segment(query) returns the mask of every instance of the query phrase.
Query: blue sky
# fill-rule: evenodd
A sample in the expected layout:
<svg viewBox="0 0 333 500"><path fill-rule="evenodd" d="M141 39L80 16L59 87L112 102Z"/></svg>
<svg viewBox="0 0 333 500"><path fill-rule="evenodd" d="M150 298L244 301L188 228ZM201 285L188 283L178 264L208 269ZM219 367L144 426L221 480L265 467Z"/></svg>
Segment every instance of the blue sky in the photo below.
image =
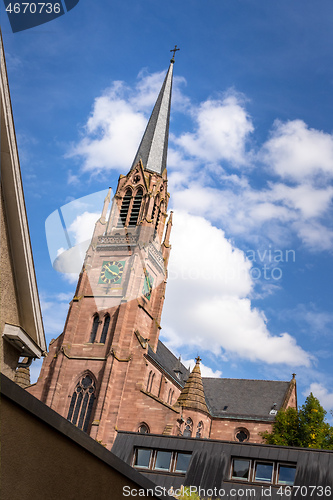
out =
<svg viewBox="0 0 333 500"><path fill-rule="evenodd" d="M61 334L69 302L75 291L75 277L56 273L51 264L45 234L45 220L61 206L96 192L94 203L72 222L71 233L76 242L87 238L108 187L116 188L118 176L128 171L170 60L170 50L176 43L181 49L176 58L168 164L170 208L175 211L169 279L162 322L162 339L187 362L200 353L205 373L237 378L289 379L296 371L300 404L311 389L328 411L333 408L332 339L332 249L333 147L332 124L333 109L332 2L308 0L259 0L158 2L110 1L90 2L82 0L71 12L43 26L12 34L2 5L1 20L24 187L47 342Z"/></svg>

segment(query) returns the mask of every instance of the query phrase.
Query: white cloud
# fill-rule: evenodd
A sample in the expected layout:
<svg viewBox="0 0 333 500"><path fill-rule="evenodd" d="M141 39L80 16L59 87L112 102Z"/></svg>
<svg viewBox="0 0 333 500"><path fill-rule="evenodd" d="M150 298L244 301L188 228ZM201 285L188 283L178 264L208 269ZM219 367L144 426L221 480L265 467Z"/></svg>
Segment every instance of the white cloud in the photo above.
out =
<svg viewBox="0 0 333 500"><path fill-rule="evenodd" d="M45 294L41 293L41 308L42 310L45 333L47 337L53 336L57 337L63 330L68 309L68 294L66 294L66 297L61 295L60 296L45 296Z"/></svg>
<svg viewBox="0 0 333 500"><path fill-rule="evenodd" d="M284 202L287 207L300 211L302 216L306 219L321 216L330 208L330 204L333 197L333 187L327 186L326 188L318 189L308 183L291 187L280 183L276 184L270 183L271 191L270 195L273 200Z"/></svg>
<svg viewBox="0 0 333 500"><path fill-rule="evenodd" d="M311 384L307 390L303 392L303 396L307 396L312 392L315 397L319 399L320 403L326 410L327 411L329 411L333 409L333 392L329 392L329 391L323 384L319 383L311 383Z"/></svg>
<svg viewBox="0 0 333 500"><path fill-rule="evenodd" d="M61 247L57 252L57 258L53 264L55 269L59 272L63 273L65 280L72 284L75 283L81 270L87 250L89 246L93 233L95 224L100 217L100 213L97 213L85 211L74 219L68 228L68 232L73 246L67 250Z"/></svg>
<svg viewBox="0 0 333 500"><path fill-rule="evenodd" d="M142 70L138 76L138 81L133 92L130 97L129 101L134 108L138 110L144 110L148 112L151 112L161 88L163 82L166 75L165 71L149 74L146 70ZM190 105L189 98L182 93L181 88L182 86L186 85L185 77L175 76L173 78L172 101L173 110L177 109L186 110Z"/></svg>
<svg viewBox="0 0 333 500"><path fill-rule="evenodd" d="M247 161L245 155L245 146L250 134L254 129L252 122L242 104L240 97L235 94L229 94L224 99L216 100L208 100L204 102L197 108L193 108L192 112L196 125L196 133L186 133L180 136L175 142L191 156L195 156L205 161L215 161L226 160L235 165L243 164Z"/></svg>
<svg viewBox="0 0 333 500"><path fill-rule="evenodd" d="M30 367L30 383L32 384L36 383L39 376L42 365L44 358L40 358L42 359L37 359L33 361Z"/></svg>
<svg viewBox="0 0 333 500"><path fill-rule="evenodd" d="M254 189L239 176L223 174L223 189L211 186L210 182L213 178L206 169L205 174L193 175L186 182L180 174L174 185L172 202L175 207L183 210L187 209L190 213L203 216L223 226L228 233L234 235L240 235L247 240L258 241L258 237L264 237L280 247L288 246L293 235L297 236L309 249L320 251L332 248L333 236L327 217L330 213L333 195L333 187L329 186L320 189L312 186L309 183L292 187L280 183L276 184L270 182L267 188L259 190Z"/></svg>
<svg viewBox="0 0 333 500"><path fill-rule="evenodd" d="M294 223L294 227L303 242L310 250L315 251L320 251L331 250L333 246L333 230L332 230L319 222L315 221L310 221L306 223L301 220Z"/></svg>
<svg viewBox="0 0 333 500"><path fill-rule="evenodd" d="M104 169L111 169L128 168L132 162L146 124L146 120L143 114L133 109L132 105L123 98L126 90L124 86L121 82L115 82L111 88L106 90L103 95L95 99L93 110L86 124L86 134L77 145L73 146L72 151L67 155L70 157L81 157L84 161L82 168L85 171L98 171Z"/></svg>
<svg viewBox="0 0 333 500"><path fill-rule="evenodd" d="M220 378L222 374L222 371L218 370L215 371L201 362L200 365L200 369L202 377L205 377ZM184 360L182 359L181 361L184 366L188 368L192 371L196 363L197 362L193 359Z"/></svg>
<svg viewBox="0 0 333 500"><path fill-rule="evenodd" d="M134 88L130 88L120 81L116 81L99 96L95 99L92 112L85 126L82 139L75 145L73 145L67 157L83 158L82 170L96 172L103 170L117 169L128 170L134 158L147 123L147 117L146 113L150 113L160 90L162 82L165 76L165 72L149 74L143 71L139 74L137 83ZM179 77L174 79L174 91L173 102L176 107L184 109L190 104L187 97L182 95L180 88L186 80ZM74 184L77 180L76 176L70 175L68 182Z"/></svg>
<svg viewBox="0 0 333 500"><path fill-rule="evenodd" d="M306 177L312 177L318 174L324 175L328 177L333 177L333 135L314 129L310 128L301 120L295 120L284 123L276 120L270 139L264 144L261 154L263 160L275 173L284 178L300 181Z"/></svg>
<svg viewBox="0 0 333 500"><path fill-rule="evenodd" d="M245 259L244 253L233 247L225 237L223 232L201 217L175 211L172 238L173 247L170 258L167 296L163 316L163 334L172 346L178 348L183 345L196 347L203 351L210 351L218 355L224 351L228 354L252 361L261 361L269 364L284 363L293 366L310 366L311 356L301 348L290 334L272 335L269 331L264 313L252 307L249 296L253 288L253 284L250 273L251 263Z"/></svg>
<svg viewBox="0 0 333 500"><path fill-rule="evenodd" d="M77 216L68 228L69 232L73 235L74 239L75 245L84 242L88 242L89 245L93 233L94 227L101 214L98 212L93 213L85 211L85 212Z"/></svg>
<svg viewBox="0 0 333 500"><path fill-rule="evenodd" d="M173 99L173 108L183 112L193 121L194 131L171 135L168 160L170 189L174 206L205 217L217 224L223 221L223 226L230 234L240 236L252 241L265 238L276 244L287 245L295 235L312 251L328 250L332 247L333 233L326 218L332 208L333 188L327 184L327 177L333 175L333 137L329 134L310 128L300 119L283 123L276 120L270 137L256 155L249 141L254 128L252 120L246 110L244 97L232 90L220 98L206 100L198 105L193 104L180 88L187 82L180 76L174 80ZM143 70L138 77L137 83L131 88L120 82L115 82L95 100L91 115L87 121L83 137L72 149L70 155L83 159L83 170L97 172L103 169L114 169L127 171L135 155L150 112L160 89L165 72L150 74ZM267 184L259 189L252 187L248 169L243 168L249 165ZM288 181L293 180L294 186L280 182L276 183L268 178L271 173L277 174ZM228 174L227 167L243 166L242 175ZM267 164L270 168L264 172L258 163L258 159ZM76 176L69 176L69 182L77 182Z"/></svg>

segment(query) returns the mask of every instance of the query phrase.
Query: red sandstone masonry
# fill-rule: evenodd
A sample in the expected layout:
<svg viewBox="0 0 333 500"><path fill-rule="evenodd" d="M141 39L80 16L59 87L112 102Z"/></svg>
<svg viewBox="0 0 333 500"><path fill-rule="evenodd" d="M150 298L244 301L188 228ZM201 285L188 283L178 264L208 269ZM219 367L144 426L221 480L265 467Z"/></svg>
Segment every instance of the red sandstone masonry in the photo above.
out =
<svg viewBox="0 0 333 500"><path fill-rule="evenodd" d="M261 442L260 432L270 429L271 423L217 419L197 410L173 408L167 402L170 389L174 390L173 405L181 394L179 384L147 357L148 348L143 339L149 339L150 346L156 352L159 337L161 316L165 296L167 269L162 275L153 260L148 262L147 269L162 280L152 291L150 300L141 296L143 284L142 261L137 251L147 254L148 241L141 245L141 249L115 248L111 256L107 244L97 246L97 236L103 233L103 224L101 220L96 223L94 237L88 250L73 300L70 304L64 331L50 346L50 352L44 362L37 384L27 389L33 394L66 418L73 391L77 383L84 374L89 373L96 382L96 398L91 417L88 431L91 436L111 448L118 430L137 431L141 423L145 422L153 433L162 434L167 425L175 435L179 432L180 417L192 419L194 436L199 422L203 422L202 438L234 440L237 427L245 427L250 433L250 442ZM154 203L158 200L161 205L161 220L157 232L161 242L164 231L168 199L166 170L160 175L143 171L141 163L136 166L140 180L133 184L133 171L120 177L111 216L116 222L117 212L121 207L122 199L129 185L134 191L141 185L143 192L143 201L139 218L140 223L137 229L151 231L155 226L156 220L151 220ZM112 260L126 260L122 283L112 288L118 297L110 298L107 286L98 282L103 261ZM97 312L102 323L98 327L95 343L89 343L93 320ZM110 324L105 344L100 343L105 313L110 314ZM150 370L155 374L150 394L146 393ZM163 261L168 262L170 247L168 242L163 248ZM296 404L296 393L294 389L286 406ZM126 234L124 229L116 229L122 238ZM134 204L132 196L130 207ZM169 224L168 235L172 228ZM127 301L128 296L134 299Z"/></svg>

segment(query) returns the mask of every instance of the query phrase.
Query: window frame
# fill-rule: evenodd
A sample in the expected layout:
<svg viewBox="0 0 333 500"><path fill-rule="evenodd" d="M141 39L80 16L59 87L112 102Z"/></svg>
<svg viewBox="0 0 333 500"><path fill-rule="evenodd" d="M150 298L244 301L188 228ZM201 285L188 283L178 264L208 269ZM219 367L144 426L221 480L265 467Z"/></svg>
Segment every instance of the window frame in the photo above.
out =
<svg viewBox="0 0 333 500"><path fill-rule="evenodd" d="M295 469L295 476L296 478L297 466L297 462L289 462L271 459L264 459L239 456L231 456L229 473L228 480L231 481L241 482L249 484L260 485L271 485L276 487L285 486L293 486L294 482L291 484L279 483L279 475L281 466L288 467ZM242 478L233 477L234 465L234 460L240 460L249 461L249 470L248 479ZM261 479L256 479L257 464L272 464L272 473L270 481L266 481Z"/></svg>
<svg viewBox="0 0 333 500"><path fill-rule="evenodd" d="M188 455L190 456L188 467L189 467L191 460L192 456L192 452L189 452L181 450L166 449L154 448L150 448L139 446L134 447L133 456L131 463L132 467L138 470L147 471L152 473L174 475L184 477L186 474L188 469L185 471L176 471L177 463L179 454ZM169 469L156 468L156 461L158 452L165 452L171 454L170 459ZM135 464L136 459L138 450L142 450L142 449L150 451L149 467L140 466Z"/></svg>
<svg viewBox="0 0 333 500"><path fill-rule="evenodd" d="M253 482L255 483L268 484L274 484L275 474L277 462L276 463L272 460L265 460L255 459L253 465ZM271 478L270 480L256 479L256 475L257 467L258 464L268 465L272 465L272 469Z"/></svg>
<svg viewBox="0 0 333 500"><path fill-rule="evenodd" d="M190 462L192 457L192 453L181 451L178 451L174 452L174 460L173 469L174 473L178 474L182 474L186 475ZM186 471L181 471L176 469L179 455L186 455L190 457L190 459Z"/></svg>
<svg viewBox="0 0 333 500"><path fill-rule="evenodd" d="M156 449L154 455L155 455L154 458L152 466L152 470L154 471L161 472L170 473L172 469L173 471L174 462L174 455L173 450L166 450ZM169 453L170 455L169 467L168 469L162 468L158 468L156 467L156 463L158 455L158 453Z"/></svg>
<svg viewBox="0 0 333 500"><path fill-rule="evenodd" d="M149 448L141 447L136 447L134 451L132 463L132 467L136 469L150 470L151 468L152 461L153 457L153 450ZM135 462L137 458L138 452L140 450L150 451L150 455L149 459L148 466L135 465Z"/></svg>
<svg viewBox="0 0 333 500"><path fill-rule="evenodd" d="M232 457L231 463L230 478L232 480L240 481L249 482L251 481L252 473L252 461L250 458L240 457ZM233 477L234 463L235 460L245 461L249 462L249 467L248 478L243 478Z"/></svg>
<svg viewBox="0 0 333 500"><path fill-rule="evenodd" d="M276 485L281 486L292 486L294 485L294 481L292 484L284 483L280 483L279 481L280 471L280 467L282 466L292 468L295 470L295 474L296 476L297 465L295 464L287 463L283 462L279 462L277 463L276 472ZM294 480L295 482L295 477Z"/></svg>

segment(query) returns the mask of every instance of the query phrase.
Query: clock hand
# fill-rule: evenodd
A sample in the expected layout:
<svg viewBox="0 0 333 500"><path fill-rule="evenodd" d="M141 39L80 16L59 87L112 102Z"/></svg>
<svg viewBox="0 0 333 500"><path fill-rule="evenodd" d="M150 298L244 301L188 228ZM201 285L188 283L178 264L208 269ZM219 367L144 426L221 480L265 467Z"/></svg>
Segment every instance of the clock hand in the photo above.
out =
<svg viewBox="0 0 333 500"><path fill-rule="evenodd" d="M106 270L110 273L115 276L119 276L117 275L119 274L113 271L107 266L105 266Z"/></svg>

